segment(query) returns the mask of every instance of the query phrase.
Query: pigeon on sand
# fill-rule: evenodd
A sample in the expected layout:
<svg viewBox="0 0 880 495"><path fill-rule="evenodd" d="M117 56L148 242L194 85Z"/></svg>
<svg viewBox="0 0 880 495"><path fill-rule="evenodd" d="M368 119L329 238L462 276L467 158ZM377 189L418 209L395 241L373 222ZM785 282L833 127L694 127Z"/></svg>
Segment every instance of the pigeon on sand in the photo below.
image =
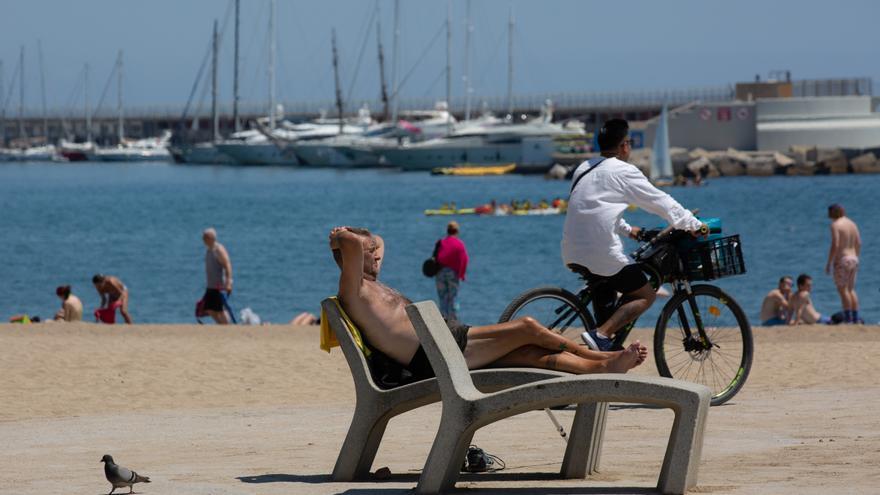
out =
<svg viewBox="0 0 880 495"><path fill-rule="evenodd" d="M112 455L104 455L101 460L104 464L104 471L107 481L112 484L112 489L108 495L112 495L114 490L117 488L129 487L129 493L132 493L132 485L141 482L150 483L150 477L142 476L131 470L122 466L117 465L114 461Z"/></svg>

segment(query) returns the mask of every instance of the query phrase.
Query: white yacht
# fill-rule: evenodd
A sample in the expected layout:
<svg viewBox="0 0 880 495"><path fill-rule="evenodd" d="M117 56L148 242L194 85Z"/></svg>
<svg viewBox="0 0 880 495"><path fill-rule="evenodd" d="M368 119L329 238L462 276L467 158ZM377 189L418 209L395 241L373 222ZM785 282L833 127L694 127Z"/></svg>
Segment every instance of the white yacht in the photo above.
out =
<svg viewBox="0 0 880 495"><path fill-rule="evenodd" d="M185 143L168 146L168 150L171 154L174 160L179 163L202 164L222 164L226 165L238 163L232 157L221 151L217 148L213 142L201 142L199 143ZM235 139L235 133L231 138Z"/></svg>
<svg viewBox="0 0 880 495"><path fill-rule="evenodd" d="M384 162L407 171L430 170L437 167L455 167L463 164L482 165L495 165L516 163L519 171L532 172L545 171L552 163L552 154L555 150L554 138L563 135L584 134L583 126L571 126L552 123L552 110L548 107L543 111L541 116L529 122L518 124L488 116L458 125L450 135L419 142L405 143L375 150Z"/></svg>
<svg viewBox="0 0 880 495"><path fill-rule="evenodd" d="M236 133L228 139L216 143L214 147L222 153L229 156L237 163L243 165L298 165L295 155L283 153L279 147L259 130L253 129Z"/></svg>
<svg viewBox="0 0 880 495"><path fill-rule="evenodd" d="M396 125L390 124L376 125L369 116L369 109L361 108L355 126L361 129L345 127L340 135L337 125L334 136L321 139L300 139L287 144L294 152L304 165L324 167L332 166L346 168L380 167L385 165L378 150L397 146L401 143L427 140L436 137L446 135L450 126L455 124L455 118L448 112L445 102L439 102L435 110L415 111L405 111Z"/></svg>
<svg viewBox="0 0 880 495"><path fill-rule="evenodd" d="M117 147L105 148L98 147L88 155L90 159L100 161L115 162L126 161L130 162L135 161L167 161L171 159L171 155L166 148L171 138L171 132L166 129L161 136L152 138L147 138L136 140L123 140Z"/></svg>

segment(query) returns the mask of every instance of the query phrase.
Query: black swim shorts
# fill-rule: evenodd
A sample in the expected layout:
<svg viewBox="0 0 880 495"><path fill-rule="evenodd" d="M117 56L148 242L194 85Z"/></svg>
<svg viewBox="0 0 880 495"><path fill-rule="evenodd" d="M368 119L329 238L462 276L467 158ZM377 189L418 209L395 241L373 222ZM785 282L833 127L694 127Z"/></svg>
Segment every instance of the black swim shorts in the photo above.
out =
<svg viewBox="0 0 880 495"><path fill-rule="evenodd" d="M434 377L435 375L432 367L422 346L420 345L409 364L405 367L413 376L415 380L421 380ZM467 333L470 327L455 320L451 319L446 319L446 323L460 350L463 352L467 344Z"/></svg>
<svg viewBox="0 0 880 495"><path fill-rule="evenodd" d="M203 296L204 303L203 308L206 310L220 312L224 311L223 298L221 292L217 289L207 288Z"/></svg>

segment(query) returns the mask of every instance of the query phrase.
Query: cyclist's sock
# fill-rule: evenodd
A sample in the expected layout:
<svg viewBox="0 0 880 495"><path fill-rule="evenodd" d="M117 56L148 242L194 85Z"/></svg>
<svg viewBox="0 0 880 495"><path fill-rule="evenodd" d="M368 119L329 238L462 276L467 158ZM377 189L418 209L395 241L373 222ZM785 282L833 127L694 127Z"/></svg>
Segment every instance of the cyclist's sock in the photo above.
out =
<svg viewBox="0 0 880 495"><path fill-rule="evenodd" d="M852 322L853 323L860 323L860 319L858 315L858 310L851 310Z"/></svg>
<svg viewBox="0 0 880 495"><path fill-rule="evenodd" d="M855 320L854 315L852 310L846 310L845 308L844 313L844 319L845 323L853 323Z"/></svg>

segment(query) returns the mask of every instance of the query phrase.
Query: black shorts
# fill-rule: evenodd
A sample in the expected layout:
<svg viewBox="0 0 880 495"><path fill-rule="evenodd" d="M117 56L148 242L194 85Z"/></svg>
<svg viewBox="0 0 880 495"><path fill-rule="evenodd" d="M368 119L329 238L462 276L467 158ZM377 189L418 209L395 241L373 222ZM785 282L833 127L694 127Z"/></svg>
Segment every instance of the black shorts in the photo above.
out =
<svg viewBox="0 0 880 495"><path fill-rule="evenodd" d="M627 294L636 290L648 283L648 279L638 264L633 264L627 265L614 275L608 276L604 276L593 274L586 268L580 265L574 264L569 264L568 267L573 271L583 276L592 284L602 282L604 287L612 289L623 294Z"/></svg>
<svg viewBox="0 0 880 495"><path fill-rule="evenodd" d="M204 303L203 308L206 310L220 312L224 311L223 298L221 292L217 289L209 289L204 292L203 299Z"/></svg>
<svg viewBox="0 0 880 495"><path fill-rule="evenodd" d="M603 280L610 287L623 294L631 293L647 284L648 280L641 268L636 264L630 264L621 269L619 272L609 277L596 276L598 280Z"/></svg>
<svg viewBox="0 0 880 495"><path fill-rule="evenodd" d="M435 377L433 369L422 346L420 345L410 362L405 368L413 375L414 379L419 380ZM463 352L467 344L467 335L470 325L465 325L455 320L447 319L446 323L460 350Z"/></svg>

